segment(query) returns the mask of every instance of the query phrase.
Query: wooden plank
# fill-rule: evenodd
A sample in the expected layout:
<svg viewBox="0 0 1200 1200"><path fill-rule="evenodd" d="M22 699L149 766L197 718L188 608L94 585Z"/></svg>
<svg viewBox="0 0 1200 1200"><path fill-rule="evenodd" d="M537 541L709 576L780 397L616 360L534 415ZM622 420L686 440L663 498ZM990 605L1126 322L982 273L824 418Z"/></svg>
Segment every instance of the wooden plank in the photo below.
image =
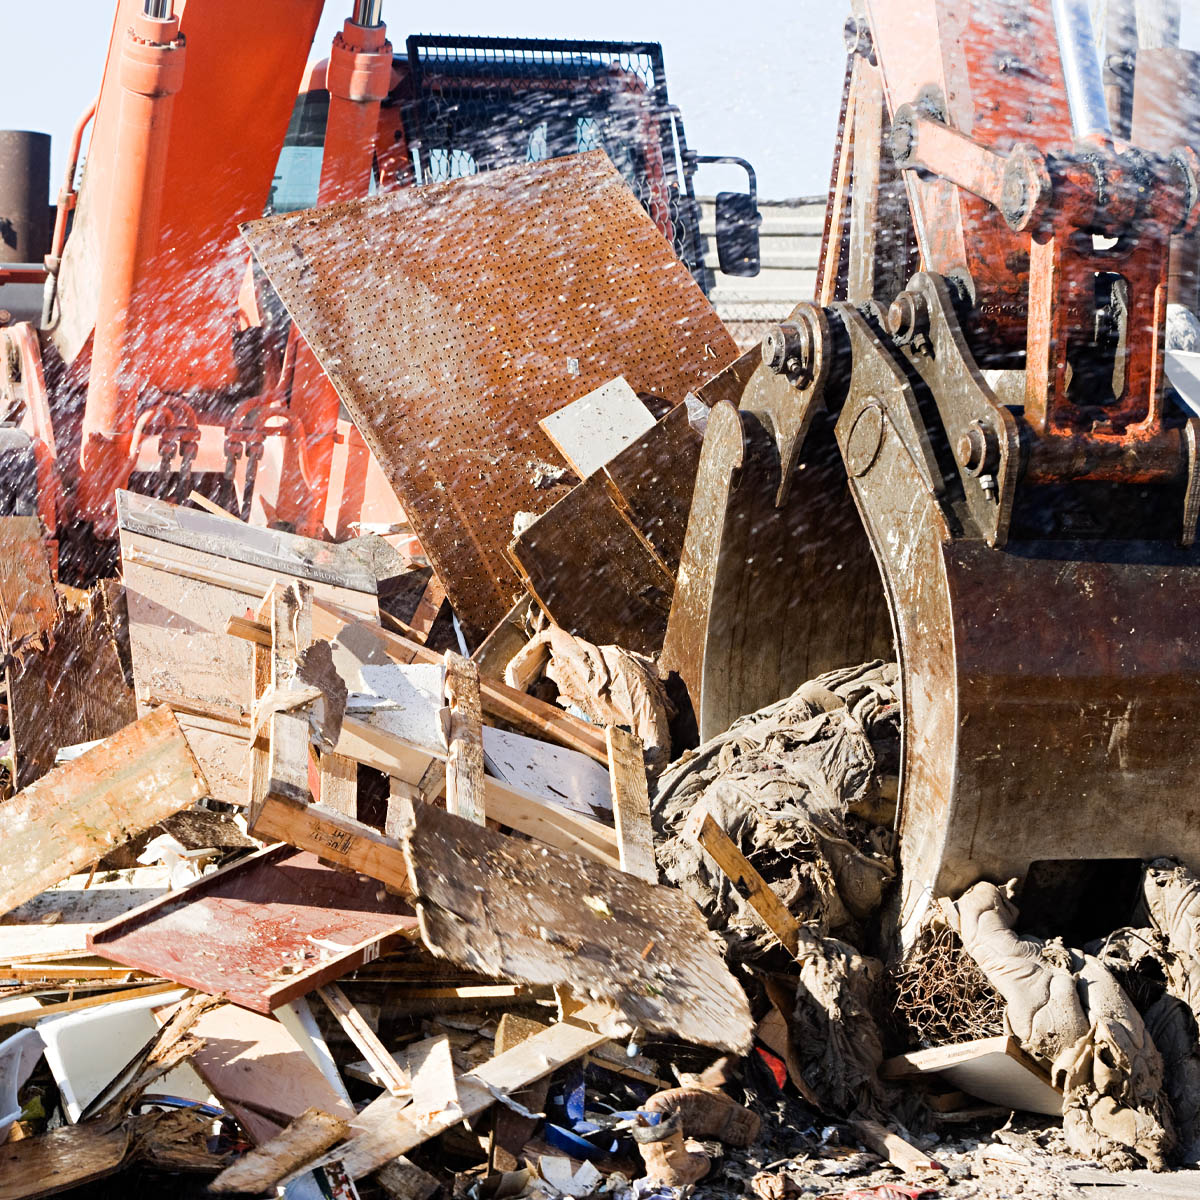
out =
<svg viewBox="0 0 1200 1200"><path fill-rule="evenodd" d="M752 1027L745 994L733 978L696 907L676 889L658 886L585 858L513 838L423 804L415 804L415 823L403 839L425 944L439 956L492 978L546 985L562 984L612 1004L631 1025L738 1052L749 1046Z"/></svg>
<svg viewBox="0 0 1200 1200"><path fill-rule="evenodd" d="M410 620L407 625L422 643L426 642L446 599L446 590L434 572L427 582Z"/></svg>
<svg viewBox="0 0 1200 1200"><path fill-rule="evenodd" d="M311 855L287 845L274 845L102 926L88 941L94 952L265 1013L376 958L387 938L412 935L417 923L402 898L380 893L377 884L325 864L321 859L338 857L324 848Z"/></svg>
<svg viewBox="0 0 1200 1200"><path fill-rule="evenodd" d="M414 1108L386 1095L368 1105L352 1125L353 1137L342 1156L345 1171L357 1180L399 1155L405 1154L464 1119L474 1118L495 1103L495 1094L511 1095L577 1059L609 1038L587 1021L603 1022L610 1012L604 1006L592 1005L578 1013L577 1023L559 1023L496 1056L483 1065L457 1079L458 1110L421 1116Z"/></svg>
<svg viewBox="0 0 1200 1200"><path fill-rule="evenodd" d="M939 1172L944 1169L938 1162L897 1134L889 1130L876 1121L867 1119L852 1119L850 1126L863 1145L876 1154L886 1159L904 1174L919 1177L932 1172Z"/></svg>
<svg viewBox="0 0 1200 1200"><path fill-rule="evenodd" d="M241 518L222 507L214 501L193 488L189 493L188 500L193 504L213 515L242 523Z"/></svg>
<svg viewBox="0 0 1200 1200"><path fill-rule="evenodd" d="M295 1172L336 1144L344 1140L351 1129L346 1120L313 1108L302 1114L275 1138L251 1151L221 1173L210 1185L210 1191L220 1194L229 1193L260 1194L269 1190L274 1182Z"/></svg>
<svg viewBox="0 0 1200 1200"><path fill-rule="evenodd" d="M747 900L766 926L794 957L798 952L801 935L800 925L753 866L713 818L701 800L693 809L683 827L682 835L701 846L738 888L745 889Z"/></svg>
<svg viewBox="0 0 1200 1200"><path fill-rule="evenodd" d="M357 816L357 762L331 751L322 754L320 758L320 802L327 807L352 818Z"/></svg>
<svg viewBox="0 0 1200 1200"><path fill-rule="evenodd" d="M275 1137L286 1125L312 1107L346 1120L354 1117L353 1107L333 1086L287 1028L277 1018L228 1003L200 1016L193 1031L205 1041L203 1047L194 1053L190 1061L197 1073L256 1145Z"/></svg>
<svg viewBox="0 0 1200 1200"><path fill-rule="evenodd" d="M449 1038L444 1035L429 1038L410 1046L406 1052L411 1082L412 1113L417 1119L434 1114L461 1112Z"/></svg>
<svg viewBox="0 0 1200 1200"><path fill-rule="evenodd" d="M319 995L351 1040L358 1048L380 1079L388 1092L395 1096L409 1096L412 1092L409 1077L382 1043L357 1008L336 984L329 984L317 989Z"/></svg>
<svg viewBox="0 0 1200 1200"><path fill-rule="evenodd" d="M1012 1110L1033 1112L1056 1116L1062 1113L1062 1093L1052 1084L1049 1074L1025 1052L1013 1036L1001 1034L994 1037L910 1052L886 1060L880 1067L881 1077L890 1079L932 1075L943 1077L957 1088L984 1101Z"/></svg>
<svg viewBox="0 0 1200 1200"><path fill-rule="evenodd" d="M51 1004L39 1004L34 1001L24 1008L5 1011L0 1018L1 1024L32 1025L47 1017L60 1015L105 1004L145 997L178 990L178 983L168 981L140 987L94 993Z"/></svg>
<svg viewBox="0 0 1200 1200"><path fill-rule="evenodd" d="M623 376L617 377L541 419L538 424L582 481L600 469L619 452L655 425L654 417Z"/></svg>
<svg viewBox="0 0 1200 1200"><path fill-rule="evenodd" d="M609 759L609 771L614 815L619 847L621 869L651 883L658 881L645 768L640 739L618 726L609 726L606 730Z"/></svg>
<svg viewBox="0 0 1200 1200"><path fill-rule="evenodd" d="M207 784L170 709L160 708L80 756L54 770L0 806L0 839L7 868L0 879L0 912L6 912L104 856L107 852L208 794Z"/></svg>
<svg viewBox="0 0 1200 1200"><path fill-rule="evenodd" d="M446 806L448 811L479 824L484 823L485 789L479 671L475 664L453 651L446 651L444 693L450 716L448 738L448 756L446 762Z"/></svg>

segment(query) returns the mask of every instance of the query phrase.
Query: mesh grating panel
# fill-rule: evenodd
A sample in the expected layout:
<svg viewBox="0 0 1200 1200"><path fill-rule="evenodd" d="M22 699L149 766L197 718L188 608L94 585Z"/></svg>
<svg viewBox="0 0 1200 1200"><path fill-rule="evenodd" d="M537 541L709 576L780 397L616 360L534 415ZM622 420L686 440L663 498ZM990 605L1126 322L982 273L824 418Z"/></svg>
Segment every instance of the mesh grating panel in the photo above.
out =
<svg viewBox="0 0 1200 1200"><path fill-rule="evenodd" d="M242 228L257 257L396 490L458 614L479 635L503 618L519 582L505 555L517 511L542 513L566 493L567 484L539 488L539 478L563 461L536 421L622 373L634 389L677 402L736 356L735 345L699 289L601 151L248 223Z"/></svg>
<svg viewBox="0 0 1200 1200"><path fill-rule="evenodd" d="M694 269L694 238L682 199L661 48L659 44L424 36L409 37L407 47L415 97L406 114L417 182L437 182L500 167L603 148L633 192L665 234L669 228L676 253Z"/></svg>

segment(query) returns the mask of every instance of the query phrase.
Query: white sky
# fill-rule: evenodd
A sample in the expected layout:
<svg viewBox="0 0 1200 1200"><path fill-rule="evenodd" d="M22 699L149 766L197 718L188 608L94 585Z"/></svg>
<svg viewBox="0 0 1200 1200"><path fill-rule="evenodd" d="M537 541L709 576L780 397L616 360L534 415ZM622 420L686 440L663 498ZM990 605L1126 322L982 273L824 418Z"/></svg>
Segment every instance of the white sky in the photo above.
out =
<svg viewBox="0 0 1200 1200"><path fill-rule="evenodd" d="M750 159L759 174L760 195L769 199L826 191L845 60L841 30L850 0L762 0L747 7L708 0L606 0L599 4L550 3L546 0L403 0L383 0L383 16L395 47L413 33L563 37L658 41L663 45L670 97L683 111L690 146L701 154L735 154ZM115 4L112 0L0 0L0 128L41 130L53 134L52 193L58 192L70 128L99 86ZM352 0L328 0L311 58L325 58L333 36L353 9ZM744 185L744 173L706 167L697 182L702 192Z"/></svg>
<svg viewBox="0 0 1200 1200"><path fill-rule="evenodd" d="M711 0L606 0L602 3L572 4L547 0L384 0L383 14L394 46L411 33L568 37L662 42L671 98L683 110L690 146L701 154L735 154L749 159L757 169L761 196L770 199L826 192L845 60L841 31L850 0L758 0L747 5ZM114 8L113 0L0 0L0 127L49 131L55 139L50 191L57 193L68 135L79 113L98 89ZM333 35L352 10L352 0L329 0L311 57L325 58ZM697 185L702 193L743 185L741 172L725 168L704 168ZM1182 0L1184 46L1200 47L1200 0Z"/></svg>

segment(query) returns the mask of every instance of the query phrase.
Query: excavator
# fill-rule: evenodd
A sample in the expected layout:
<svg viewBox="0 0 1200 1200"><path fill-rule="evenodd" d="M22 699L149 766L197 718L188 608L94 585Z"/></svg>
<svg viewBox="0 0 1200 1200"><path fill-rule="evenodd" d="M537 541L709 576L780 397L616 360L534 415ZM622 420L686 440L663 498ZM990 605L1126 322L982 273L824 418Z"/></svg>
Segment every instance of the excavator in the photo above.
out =
<svg viewBox="0 0 1200 1200"><path fill-rule="evenodd" d="M222 0L118 0L101 89L73 131L49 246L40 245L47 187L34 166L38 135L3 134L5 216L17 228L16 265L0 261L0 289L45 283L40 318L0 326L0 445L5 484L0 513L40 516L63 579L85 582L113 562L116 490L123 488L183 500L193 489L243 516L313 536L397 528L404 514L316 361L250 260L237 226L245 220L558 155L602 147L696 279L707 279L693 176L702 163L731 162L747 170L750 191L723 193L719 250L727 273L755 273L757 213L753 169L743 159L697 155L688 145L680 112L668 99L661 46L651 43L412 37L398 55L387 38L379 0L356 0L326 59L305 66L324 0L270 0L249 5ZM83 180L75 184L82 140L91 126Z"/></svg>
<svg viewBox="0 0 1200 1200"><path fill-rule="evenodd" d="M705 390L711 403L662 661L682 679L705 738L825 670L879 656L900 663L904 734L897 798L900 938L913 939L933 901L983 879L1021 882L1023 915L1037 896L1109 903L1144 860L1166 854L1200 870L1200 636L1200 418L1187 394L1164 384L1168 300L1195 308L1194 232L1200 213L1200 131L1173 109L1196 79L1195 56L1126 42L1100 62L1087 0L857 0L846 31L849 55L817 292ZM262 213L289 126L296 151L323 137L316 199L323 204L439 171L485 167L492 148L475 131L461 144L437 130L436 104L400 140L384 111L397 87L419 102L424 66L400 80L373 0L359 0L324 69L294 105L319 0L265 0L250 6L199 0L121 0L71 237L54 232L45 326L1 329L10 466L29 462L24 497L60 537L80 523L100 540L112 533L113 490L158 474L270 497L264 516L304 532L347 528L336 498L337 401L301 339L264 321L264 282L248 269L233 227ZM559 154L586 126L556 133L536 119L527 142ZM277 206L311 202L288 169L274 191ZM646 201L661 226L689 193ZM304 486L265 486L268 442L279 460L271 471ZM731 260L753 265L744 239Z"/></svg>

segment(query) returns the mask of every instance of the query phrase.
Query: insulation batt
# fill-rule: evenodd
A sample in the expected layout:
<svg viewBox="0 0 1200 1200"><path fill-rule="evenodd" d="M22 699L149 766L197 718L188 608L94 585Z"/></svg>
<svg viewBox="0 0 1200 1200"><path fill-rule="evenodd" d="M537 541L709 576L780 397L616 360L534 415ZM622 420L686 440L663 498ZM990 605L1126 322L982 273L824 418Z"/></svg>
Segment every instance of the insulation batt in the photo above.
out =
<svg viewBox="0 0 1200 1200"><path fill-rule="evenodd" d="M1055 943L1014 933L1017 910L1008 893L989 883L978 883L956 901L942 901L942 912L986 977L1007 1001L1009 1025L1026 1050L1049 1062L1054 1080L1063 1090L1064 1131L1069 1148L1114 1170L1144 1165L1156 1170L1164 1169L1176 1143L1173 1119L1163 1088L1163 1061L1138 1011L1100 960Z"/></svg>

